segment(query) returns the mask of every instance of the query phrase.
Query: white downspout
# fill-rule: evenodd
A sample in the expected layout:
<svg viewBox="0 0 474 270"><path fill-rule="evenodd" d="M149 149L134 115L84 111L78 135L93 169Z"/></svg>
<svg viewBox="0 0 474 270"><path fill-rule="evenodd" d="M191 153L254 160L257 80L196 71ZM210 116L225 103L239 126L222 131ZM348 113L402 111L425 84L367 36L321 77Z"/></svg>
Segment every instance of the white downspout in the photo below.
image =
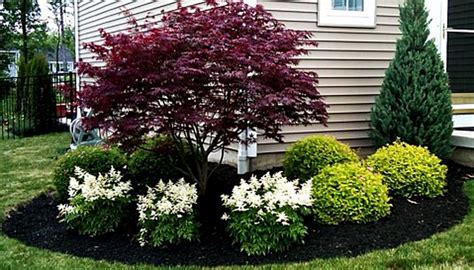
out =
<svg viewBox="0 0 474 270"><path fill-rule="evenodd" d="M75 42L75 61L77 65L79 62L80 57L79 53L80 51L80 47L79 40L80 42L79 35L79 11L78 0L74 0L74 22ZM76 79L76 91L80 91L80 75L79 77L77 66L75 67ZM81 116L81 111L78 105L76 118L80 118Z"/></svg>
<svg viewBox="0 0 474 270"><path fill-rule="evenodd" d="M240 140L243 142L239 142L238 157L237 164L237 168L238 174L244 174L250 171L250 160L249 158L257 156L257 143L244 143L250 138L257 138L257 133L251 129L247 128L248 129L240 134ZM257 0L244 0L244 3L254 7L257 5Z"/></svg>
<svg viewBox="0 0 474 270"><path fill-rule="evenodd" d="M251 138L257 139L257 133L249 128L247 130L241 133L240 138L242 142L239 142L238 157L238 174L244 174L250 171L250 158L257 157L257 143L244 143Z"/></svg>

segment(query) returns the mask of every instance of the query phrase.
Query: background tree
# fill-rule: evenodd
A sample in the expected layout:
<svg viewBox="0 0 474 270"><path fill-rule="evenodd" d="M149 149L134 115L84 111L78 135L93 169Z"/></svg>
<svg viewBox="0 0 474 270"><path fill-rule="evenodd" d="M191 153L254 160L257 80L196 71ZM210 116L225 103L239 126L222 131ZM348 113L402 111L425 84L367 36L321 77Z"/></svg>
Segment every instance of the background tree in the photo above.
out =
<svg viewBox="0 0 474 270"><path fill-rule="evenodd" d="M36 0L5 0L3 4L3 8L0 12L0 16L4 27L14 34L13 40L19 41L18 44L14 44L14 46L21 49L21 53L24 57L25 61L28 62L30 52L36 49L38 44L45 36L47 29L46 24L40 20L40 15L41 15L39 6Z"/></svg>
<svg viewBox="0 0 474 270"><path fill-rule="evenodd" d="M56 46L54 51L56 52L56 71L59 72L59 61L61 60L64 66L67 66L66 56L64 54L64 50L60 50L60 48L65 48L65 36L66 34L65 17L67 10L67 8L71 6L73 3L65 0L49 0L50 8L53 13L56 17L54 19L58 29L57 34Z"/></svg>
<svg viewBox="0 0 474 270"><path fill-rule="evenodd" d="M10 28L7 26L6 19L3 14L4 12L4 8L2 3L0 3L0 52L0 67L0 77L6 77L8 74L10 64L13 60L11 56L6 52L13 49L11 45L12 45L12 38L13 34Z"/></svg>
<svg viewBox="0 0 474 270"><path fill-rule="evenodd" d="M30 61L26 62L23 56L20 57L19 70L19 76L23 78L21 89L23 89L22 96L27 98L17 99L16 102L21 102L21 109L16 111L22 113L27 120L26 122L31 124L29 128L24 131L28 135L42 134L56 130L57 126L56 117L56 99L52 82L52 78L48 75L49 71L49 65L45 56L41 53L36 53L30 57Z"/></svg>
<svg viewBox="0 0 474 270"><path fill-rule="evenodd" d="M136 26L130 32L111 35L100 29L104 44L86 44L87 48L95 54L97 59L106 63L104 68L95 67L88 63L80 62L80 74L97 79L95 84L84 85L80 98L84 107L92 108L95 114L84 123L90 128L95 127L113 131L110 137L111 142L118 142L125 147L131 147L143 141L145 135L155 132L171 137L178 147L185 168L177 168L197 183L201 195L205 194L208 179L215 169L209 167L208 156L215 151L223 154L224 147L239 140L239 135L249 128L258 130L263 137L282 141L281 129L283 125L304 125L316 122L326 123L327 115L326 106L316 88L316 74L294 68L298 61L295 57L307 53L303 46L314 46L314 42L309 41L310 32L288 30L260 6L254 8L240 2L228 2L224 7L217 7L216 1L207 1L213 8L202 10L196 7L186 8L182 7L176 12L164 15L160 26L147 24L145 32L132 17L130 22ZM186 151L191 151L192 161L186 160Z"/></svg>
<svg viewBox="0 0 474 270"><path fill-rule="evenodd" d="M39 46L46 52L52 52L56 51L59 40L58 35L60 34L56 31L52 31L47 33L46 38L41 42L43 43ZM64 31L63 43L64 47L68 49L74 58L75 49L74 30L71 26L66 26L64 30L65 32Z"/></svg>
<svg viewBox="0 0 474 270"><path fill-rule="evenodd" d="M64 35L63 33L62 43L64 47L68 49L73 57L74 57L75 53L75 43L74 28L70 26L66 25L64 29ZM49 33L49 36L56 36L56 39L58 34L55 32L51 33Z"/></svg>
<svg viewBox="0 0 474 270"><path fill-rule="evenodd" d="M451 100L447 74L444 71L444 66L433 40L428 40L429 32L428 23L428 13L425 7L424 0L407 0L400 10L400 28L403 36L397 41L395 57L386 71L380 95L377 98L371 114L371 128L370 136L377 147L393 142L398 137L403 141L411 144L427 146L431 152L441 157L447 157L451 152L450 139L452 132L452 113Z"/></svg>

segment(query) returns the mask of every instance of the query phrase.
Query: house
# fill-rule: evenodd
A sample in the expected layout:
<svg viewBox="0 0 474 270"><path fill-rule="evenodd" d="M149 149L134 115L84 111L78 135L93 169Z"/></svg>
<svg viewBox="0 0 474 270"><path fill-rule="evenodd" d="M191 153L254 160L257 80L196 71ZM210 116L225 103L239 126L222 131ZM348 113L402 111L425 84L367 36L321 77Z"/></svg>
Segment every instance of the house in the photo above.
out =
<svg viewBox="0 0 474 270"><path fill-rule="evenodd" d="M317 72L320 78L319 89L330 106L329 110L330 116L328 127L319 125L285 128L283 132L285 143L279 143L268 140L259 140L257 148L247 149L236 144L229 147L225 159L227 163L236 164L240 158L253 157L250 162L253 168L269 167L279 163L285 150L290 144L303 137L313 134L328 134L366 153L371 150L371 141L368 137L370 111L384 78L384 73L394 55L396 39L400 37L399 24L399 0L246 0L249 5L262 5L289 28L311 31L320 46L310 49L309 55L302 56L299 68ZM450 75L454 103L474 104L474 78L470 74L474 62L474 24L467 18L474 18L474 1L450 0L426 0L432 20L430 30ZM97 28L104 28L107 32L116 33L127 29L127 21L122 14L121 7L125 7L134 14L139 21L143 21L149 13L159 18L161 10L168 12L177 9L176 0L146 1L115 1L111 2L82 0L76 0L76 26L77 44L101 41ZM76 57L98 65L87 50L77 46ZM182 5L203 4L204 0L185 0ZM471 113L472 105L462 105L465 113Z"/></svg>
<svg viewBox="0 0 474 270"><path fill-rule="evenodd" d="M74 58L71 53L70 50L65 47L60 47L57 54L56 50L47 52L45 56L48 62L49 68L50 73L59 73L72 72L74 69ZM55 57L58 56L58 59Z"/></svg>
<svg viewBox="0 0 474 270"><path fill-rule="evenodd" d="M19 61L20 53L18 50L10 50L8 51L0 50L0 54L5 54L9 55L8 60L9 58L10 63L8 66L8 76L11 77L17 77L18 74L17 65L16 63Z"/></svg>
<svg viewBox="0 0 474 270"><path fill-rule="evenodd" d="M48 62L49 68L50 73L56 73L58 63L59 67L59 72L70 72L74 71L74 62L75 60L70 51L66 47L61 47L59 51L59 63L56 62L56 51L51 51L46 53L45 56ZM19 60L20 56L20 51L18 50L4 51L0 50L0 54L10 54L9 76L10 77L18 77L18 68L17 64Z"/></svg>

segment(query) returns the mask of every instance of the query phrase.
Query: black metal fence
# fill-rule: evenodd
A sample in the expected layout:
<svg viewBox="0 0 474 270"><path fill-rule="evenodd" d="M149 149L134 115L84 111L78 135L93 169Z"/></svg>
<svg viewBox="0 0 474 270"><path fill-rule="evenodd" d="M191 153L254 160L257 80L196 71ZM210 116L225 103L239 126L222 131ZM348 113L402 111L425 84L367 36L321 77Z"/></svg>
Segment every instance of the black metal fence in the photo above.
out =
<svg viewBox="0 0 474 270"><path fill-rule="evenodd" d="M75 100L76 94L75 83L76 77L74 73L63 73L38 76L7 78L0 78L0 139L8 139L26 136L30 136L63 130L67 130L68 124L75 118L76 112Z"/></svg>

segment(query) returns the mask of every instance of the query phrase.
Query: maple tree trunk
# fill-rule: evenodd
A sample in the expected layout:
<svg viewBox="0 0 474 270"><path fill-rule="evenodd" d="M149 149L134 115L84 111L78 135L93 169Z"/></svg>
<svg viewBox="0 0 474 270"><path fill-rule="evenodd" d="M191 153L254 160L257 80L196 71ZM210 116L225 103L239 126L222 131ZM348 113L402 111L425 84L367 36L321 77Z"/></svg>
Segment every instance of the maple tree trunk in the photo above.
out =
<svg viewBox="0 0 474 270"><path fill-rule="evenodd" d="M199 181L199 192L198 192L200 196L205 196L206 194L208 178L208 164L207 157L204 158L206 158L205 161L202 161L202 166L198 181Z"/></svg>

